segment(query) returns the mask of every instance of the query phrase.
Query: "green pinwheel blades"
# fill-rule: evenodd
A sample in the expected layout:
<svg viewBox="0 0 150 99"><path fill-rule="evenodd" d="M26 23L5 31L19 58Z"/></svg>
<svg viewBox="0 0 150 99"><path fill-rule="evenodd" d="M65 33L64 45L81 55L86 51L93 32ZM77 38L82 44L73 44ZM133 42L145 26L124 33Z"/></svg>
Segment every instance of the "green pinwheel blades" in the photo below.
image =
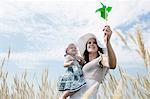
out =
<svg viewBox="0 0 150 99"><path fill-rule="evenodd" d="M106 20L108 16L108 15L104 9L102 12L101 10L101 17Z"/></svg>
<svg viewBox="0 0 150 99"><path fill-rule="evenodd" d="M105 8L107 7L101 2L100 2L104 9Z"/></svg>
<svg viewBox="0 0 150 99"><path fill-rule="evenodd" d="M95 13L98 12L100 12L106 9L103 8L100 8L96 10Z"/></svg>
<svg viewBox="0 0 150 99"><path fill-rule="evenodd" d="M112 6L111 8L110 6L105 9L109 12L110 12L112 8Z"/></svg>
<svg viewBox="0 0 150 99"><path fill-rule="evenodd" d="M102 11L101 10L101 8L100 8L96 10L95 13L98 12Z"/></svg>
<svg viewBox="0 0 150 99"><path fill-rule="evenodd" d="M103 7L98 9L94 12L97 13L95 12L100 12L100 17L101 17L106 20L107 20L108 14L111 10L113 8L109 6L107 7L101 2L100 2L102 6Z"/></svg>
<svg viewBox="0 0 150 99"><path fill-rule="evenodd" d="M101 13L101 17L105 19L105 12L103 10Z"/></svg>

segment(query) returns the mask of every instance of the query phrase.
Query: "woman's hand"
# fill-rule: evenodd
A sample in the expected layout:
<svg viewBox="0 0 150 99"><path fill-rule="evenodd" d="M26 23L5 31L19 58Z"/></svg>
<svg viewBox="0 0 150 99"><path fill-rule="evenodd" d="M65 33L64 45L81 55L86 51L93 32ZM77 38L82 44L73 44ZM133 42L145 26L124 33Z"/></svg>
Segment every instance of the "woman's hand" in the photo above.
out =
<svg viewBox="0 0 150 99"><path fill-rule="evenodd" d="M103 30L104 32L104 40L105 44L108 44L110 40L112 33L112 32L109 25L106 25Z"/></svg>

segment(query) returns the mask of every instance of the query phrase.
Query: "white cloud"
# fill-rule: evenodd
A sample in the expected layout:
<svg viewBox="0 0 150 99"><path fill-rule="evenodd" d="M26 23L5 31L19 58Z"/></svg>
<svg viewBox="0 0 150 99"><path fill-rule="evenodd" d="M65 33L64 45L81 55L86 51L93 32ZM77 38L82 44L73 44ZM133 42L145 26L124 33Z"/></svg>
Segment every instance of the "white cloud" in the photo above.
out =
<svg viewBox="0 0 150 99"><path fill-rule="evenodd" d="M149 9L148 0L137 0L139 1L135 0L126 0L122 1L118 0L115 2L113 2L113 0L112 1L112 3L113 7L112 12L111 12L109 17L111 22L110 23L115 27L125 22L128 22L135 19L137 16L141 15L150 11Z"/></svg>
<svg viewBox="0 0 150 99"><path fill-rule="evenodd" d="M43 61L46 60L44 61L52 60L56 60L54 59L60 60L64 59L63 58L64 53L60 53L60 51L59 53L60 49L57 49L53 50L48 50L50 51L46 50L48 51L34 52L11 52L10 57L10 61L23 61L21 60L30 61ZM4 57L7 56L8 53L1 53L0 56Z"/></svg>
<svg viewBox="0 0 150 99"><path fill-rule="evenodd" d="M39 61L53 59L60 59L60 57L63 57L65 47L68 42L77 40L80 36L86 33L90 32L95 33L101 40L103 36L100 31L105 24L104 21L99 19L99 14L94 12L99 6L98 0L92 1L94 0L85 0L71 1L67 0L63 1L57 0L59 1L37 0L30 1L20 0L22 1L17 0L11 1L1 2L0 5L0 33L5 37L10 37L13 35L23 35L26 39L28 44L27 49L34 49L34 52L28 51L27 52L13 53L11 59L20 61L24 60L29 61ZM132 20L138 16L148 12L149 10L148 0L138 0L140 1L134 0L107 0L104 2L113 7L112 11L109 15L109 23L113 29L114 28L125 22ZM132 63L125 59L133 59L129 56L132 56L131 53L128 57L126 54L129 52L124 52L124 49L120 49L116 52L123 53L119 56L119 62L124 63ZM122 59L121 56L125 56Z"/></svg>
<svg viewBox="0 0 150 99"><path fill-rule="evenodd" d="M11 51L9 60L10 64L12 61L14 65L15 64L17 67L27 69L33 69L37 67L37 66L41 66L43 62L47 62L43 65L47 64L45 65L50 65L48 64L52 61L62 61L64 60L64 56L63 58L65 51L60 52L62 51L60 49L56 49L54 50L50 50L38 52L12 52ZM3 60L5 56L5 61L7 61L7 59L8 53L0 53L1 58L0 59L1 63Z"/></svg>

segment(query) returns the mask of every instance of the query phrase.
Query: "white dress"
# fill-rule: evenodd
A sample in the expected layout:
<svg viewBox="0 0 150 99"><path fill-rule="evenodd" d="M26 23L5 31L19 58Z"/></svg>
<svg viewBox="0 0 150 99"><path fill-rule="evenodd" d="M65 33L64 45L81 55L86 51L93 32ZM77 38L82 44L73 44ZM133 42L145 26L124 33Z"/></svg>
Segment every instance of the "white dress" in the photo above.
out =
<svg viewBox="0 0 150 99"><path fill-rule="evenodd" d="M96 99L97 95L97 93L99 86L99 82L95 81L97 80L89 79L85 79L85 80L87 84L78 91L75 93L69 98L67 99L81 99L86 91L93 85L96 84L95 90L92 92L90 97L88 98L91 99Z"/></svg>
<svg viewBox="0 0 150 99"><path fill-rule="evenodd" d="M103 80L106 74L109 69L110 68L105 67L105 65L102 69L99 65L99 58L97 58L88 63L83 67L83 72L85 79L86 83L87 84L78 91L68 98L69 99L82 99L83 96L86 91L92 86L96 84L96 86L94 90L93 92L92 90L91 96L87 99L97 99L97 94L99 87L100 84Z"/></svg>

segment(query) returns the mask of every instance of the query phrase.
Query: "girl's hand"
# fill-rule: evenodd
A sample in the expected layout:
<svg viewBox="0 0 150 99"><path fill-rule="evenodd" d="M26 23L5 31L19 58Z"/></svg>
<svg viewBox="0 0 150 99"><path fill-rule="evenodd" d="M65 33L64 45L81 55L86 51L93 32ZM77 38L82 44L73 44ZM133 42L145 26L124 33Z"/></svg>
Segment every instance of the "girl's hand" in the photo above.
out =
<svg viewBox="0 0 150 99"><path fill-rule="evenodd" d="M79 62L83 60L82 57L78 56L76 56L76 58Z"/></svg>
<svg viewBox="0 0 150 99"><path fill-rule="evenodd" d="M85 64L85 60L81 57L80 56L76 56L76 58L80 64L80 65L84 65Z"/></svg>
<svg viewBox="0 0 150 99"><path fill-rule="evenodd" d="M108 44L110 40L112 33L112 32L109 25L106 25L103 30L104 32L104 40L105 44Z"/></svg>

